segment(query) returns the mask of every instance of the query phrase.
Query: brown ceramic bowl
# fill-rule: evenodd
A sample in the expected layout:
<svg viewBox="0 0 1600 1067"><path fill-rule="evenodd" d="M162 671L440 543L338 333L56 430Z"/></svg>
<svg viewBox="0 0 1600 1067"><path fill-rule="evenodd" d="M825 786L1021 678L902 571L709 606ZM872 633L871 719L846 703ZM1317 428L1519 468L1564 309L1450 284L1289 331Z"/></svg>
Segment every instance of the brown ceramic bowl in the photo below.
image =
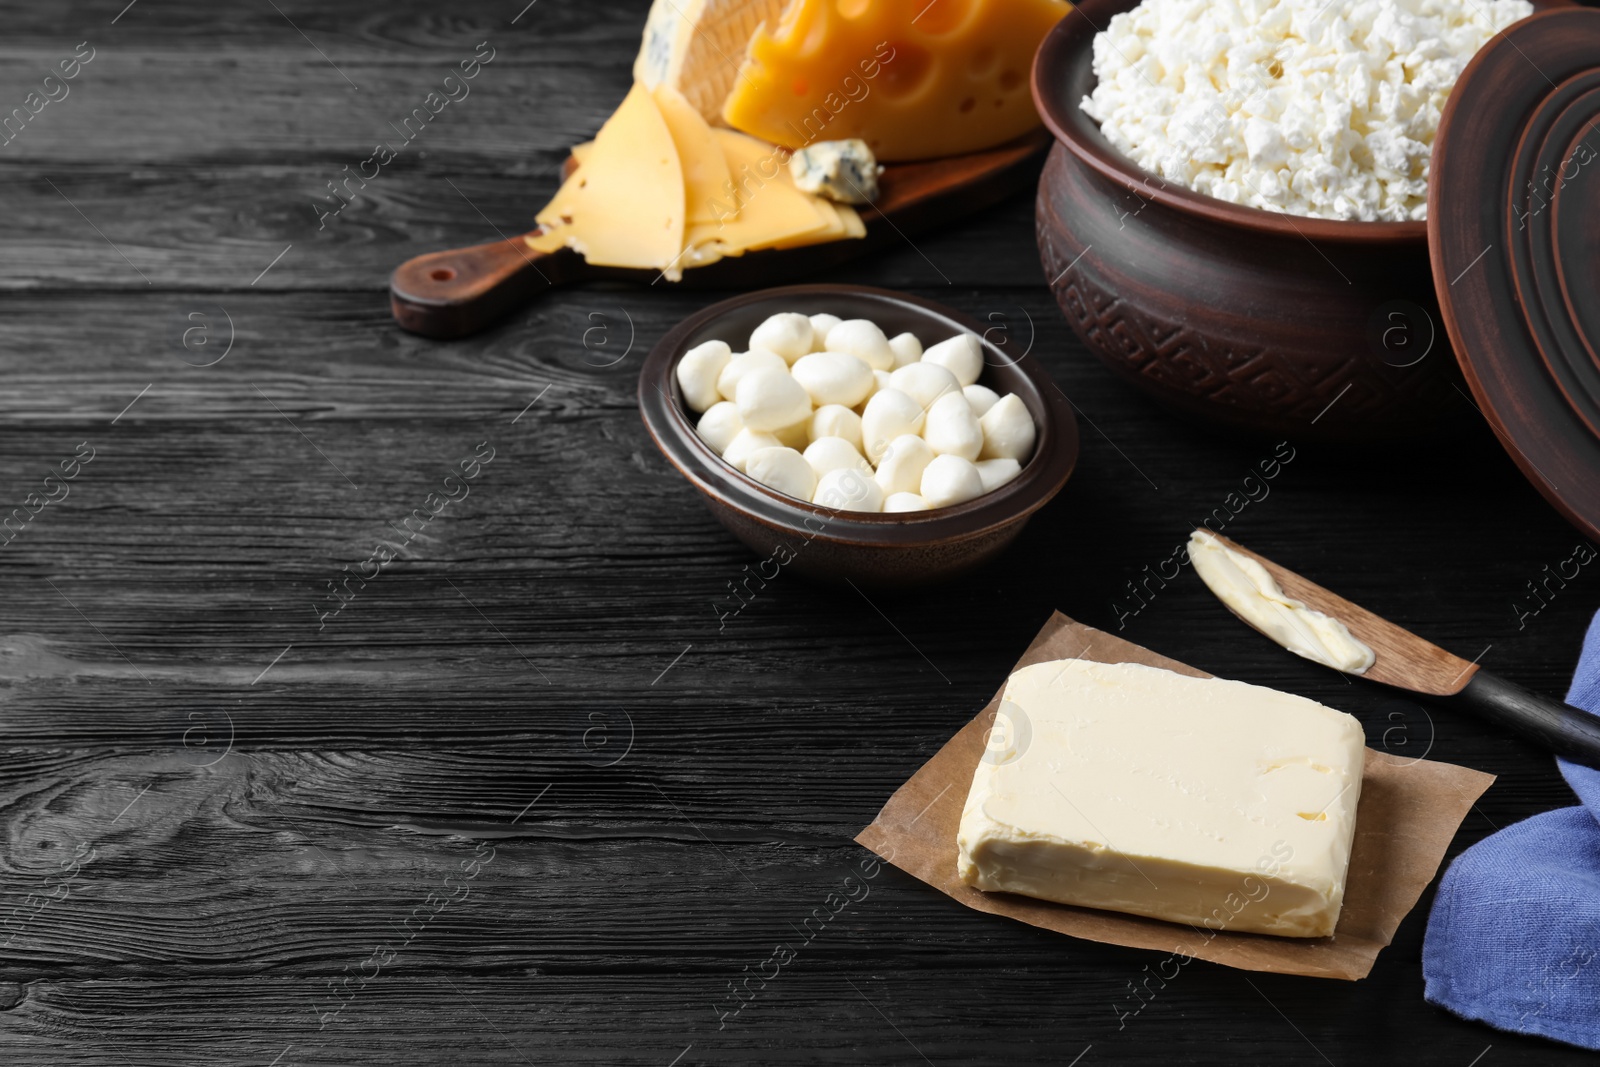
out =
<svg viewBox="0 0 1600 1067"><path fill-rule="evenodd" d="M1033 95L1056 141L1041 179L1036 206L1037 236L1046 277L1075 331L1105 364L1170 408L1216 426L1246 433L1352 442L1410 436L1471 413L1451 386L1460 381L1430 276L1427 223L1338 221L1287 215L1215 200L1147 173L1117 151L1079 104L1094 87L1091 44L1097 31L1138 0L1083 0L1043 41L1033 69Z"/></svg>
<svg viewBox="0 0 1600 1067"><path fill-rule="evenodd" d="M662 453L700 491L714 516L764 561L754 571L767 581L783 570L826 581L883 587L924 584L952 577L996 555L1018 535L1030 516L1060 491L1073 470L1079 451L1078 429L1071 405L1036 360L1008 353L1004 337L992 344L981 325L952 309L900 293L852 285L806 285L760 290L714 304L676 326L652 349L640 373L639 400L644 422ZM722 339L740 351L752 330L769 315L787 311L871 319L890 335L909 330L929 344L964 331L981 338L987 362L979 381L1002 395L1015 392L1031 412L1039 432L1034 452L1016 479L997 490L960 505L920 513L876 514L834 510L786 496L757 482L733 468L699 438L674 374L681 355L706 340Z"/></svg>

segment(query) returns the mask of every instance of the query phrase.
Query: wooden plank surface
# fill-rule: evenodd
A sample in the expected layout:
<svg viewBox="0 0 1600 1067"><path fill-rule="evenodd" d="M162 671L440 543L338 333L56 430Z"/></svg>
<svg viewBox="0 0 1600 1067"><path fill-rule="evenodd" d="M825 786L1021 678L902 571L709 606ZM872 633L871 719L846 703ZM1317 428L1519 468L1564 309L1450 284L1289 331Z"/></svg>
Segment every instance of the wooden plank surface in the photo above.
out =
<svg viewBox="0 0 1600 1067"><path fill-rule="evenodd" d="M8 203L17 214L0 224L13 255L0 265L0 292L123 289L135 294L291 290L368 292L385 284L395 265L417 255L532 230L535 211L558 187L563 150L526 152L513 163L454 150L397 162L323 226L318 212L328 210L327 181L338 178L343 164L190 164L141 166L131 183L127 168L75 163L8 183ZM862 264L848 264L835 279L891 287L927 286L1036 287L1039 279L1030 201L1020 197L939 238L939 255L930 260L908 243ZM144 208L135 216L122 209L131 193Z"/></svg>
<svg viewBox="0 0 1600 1067"><path fill-rule="evenodd" d="M1187 573L1139 605L1127 592L1276 447L1228 441L1170 419L1107 375L1077 344L1041 283L1026 196L840 275L911 290L1025 338L1081 413L1085 453L1071 483L1000 562L942 589L866 597L784 578L726 622L727 590L749 560L653 449L633 404L637 369L651 342L717 293L596 287L554 294L482 338L442 345L401 334L388 319L383 279L402 258L527 224L569 143L587 136L622 94L641 3L286 4L236 8L142 2L18 9L8 27L0 104L87 36L99 50L72 91L0 154L11 209L0 220L0 504L8 512L87 442L94 459L0 551L7 612L0 633L0 923L0 1058L8 1064L901 1063L1395 1062L1503 1063L1578 1063L1578 1053L1463 1023L1422 1003L1419 957L1427 899L1361 984L1248 975L1196 963L1133 1017L1126 990L1154 960L1145 953L1065 940L958 908L888 867L871 874L869 895L831 910L868 855L849 841L894 789L981 705L1053 608L1214 672L1324 699L1361 717L1373 746L1464 763L1502 776L1459 834L1456 852L1507 823L1572 801L1548 758L1486 729L1283 655L1230 618ZM1600 586L1586 568L1539 607L1527 591L1581 542L1542 502L1483 430L1363 452L1296 443L1269 492L1225 525L1226 534L1526 686L1561 694ZM436 76L486 38L498 49L470 98L322 231L309 200ZM411 538L396 527L482 442L495 451L465 497ZM383 541L399 558L335 614L327 589ZM729 985L766 972L776 944L797 953L743 1008Z"/></svg>

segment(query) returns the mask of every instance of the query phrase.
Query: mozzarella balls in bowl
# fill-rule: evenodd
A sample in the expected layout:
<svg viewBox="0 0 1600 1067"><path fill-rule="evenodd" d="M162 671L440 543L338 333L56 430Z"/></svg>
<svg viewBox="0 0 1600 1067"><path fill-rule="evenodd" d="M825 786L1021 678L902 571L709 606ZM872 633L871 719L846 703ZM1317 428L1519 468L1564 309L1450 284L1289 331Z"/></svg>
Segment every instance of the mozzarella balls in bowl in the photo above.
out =
<svg viewBox="0 0 1600 1067"><path fill-rule="evenodd" d="M740 351L732 338L706 341L683 354L674 371L682 397L696 417L699 438L742 474L785 495L836 511L916 513L957 505L994 491L1018 477L1032 454L1038 430L1024 401L1013 393L1000 395L977 383L983 368L983 347L976 336L920 337L904 332L890 338L871 320L784 312L770 316L753 331Z"/></svg>

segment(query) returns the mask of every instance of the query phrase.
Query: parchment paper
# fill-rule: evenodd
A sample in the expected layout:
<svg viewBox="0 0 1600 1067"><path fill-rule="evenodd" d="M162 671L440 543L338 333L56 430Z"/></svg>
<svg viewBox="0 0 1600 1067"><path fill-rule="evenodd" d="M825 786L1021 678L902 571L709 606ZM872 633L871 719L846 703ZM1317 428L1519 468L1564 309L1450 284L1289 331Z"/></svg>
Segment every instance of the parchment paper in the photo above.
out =
<svg viewBox="0 0 1600 1067"><path fill-rule="evenodd" d="M1450 841L1470 808L1495 779L1492 775L1440 762L1404 759L1367 749L1344 905L1334 936L1320 939L1296 939L1207 929L969 888L956 874L957 829L975 769L984 751L1001 697L998 691L989 704L891 797L871 825L855 838L860 844L966 906L1072 936L1108 943L1175 953L1242 969L1353 980L1364 977L1439 869ZM1066 658L1151 665L1202 678L1205 673L1055 613L1015 666Z"/></svg>

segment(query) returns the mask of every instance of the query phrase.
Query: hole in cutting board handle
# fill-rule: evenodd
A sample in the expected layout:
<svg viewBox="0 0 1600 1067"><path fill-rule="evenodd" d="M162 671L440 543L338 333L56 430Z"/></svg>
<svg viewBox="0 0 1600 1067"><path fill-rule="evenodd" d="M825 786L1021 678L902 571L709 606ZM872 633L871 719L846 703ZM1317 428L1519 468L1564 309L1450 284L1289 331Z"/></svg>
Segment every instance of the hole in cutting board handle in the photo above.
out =
<svg viewBox="0 0 1600 1067"><path fill-rule="evenodd" d="M582 261L569 257L552 262L552 257L527 249L521 237L415 257L395 269L390 279L391 309L400 325L411 332L442 339L464 336L478 330L559 281L569 280L581 270Z"/></svg>

